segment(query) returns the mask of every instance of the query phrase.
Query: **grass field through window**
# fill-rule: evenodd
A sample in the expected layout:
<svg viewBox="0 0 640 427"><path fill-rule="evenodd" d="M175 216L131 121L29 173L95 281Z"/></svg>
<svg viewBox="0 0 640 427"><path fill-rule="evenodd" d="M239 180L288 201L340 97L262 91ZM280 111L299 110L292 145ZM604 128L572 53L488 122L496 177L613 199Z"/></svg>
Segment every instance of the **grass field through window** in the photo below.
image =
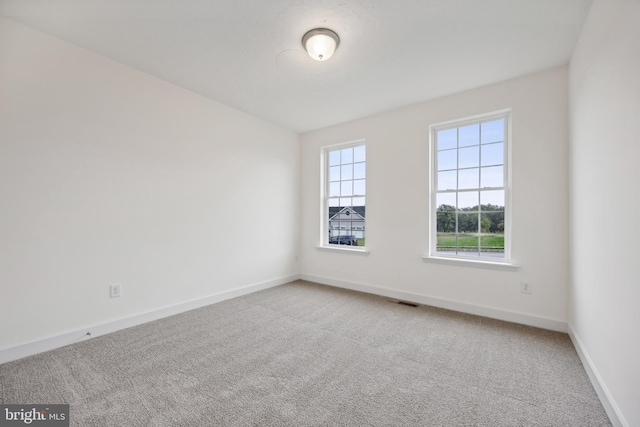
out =
<svg viewBox="0 0 640 427"><path fill-rule="evenodd" d="M461 249L474 249L478 248L478 238L480 238L480 245L482 249L495 250L504 250L504 234L494 234L472 235L466 234L464 235L458 235L457 243L457 247ZM456 249L456 234L438 234L437 239L437 249Z"/></svg>

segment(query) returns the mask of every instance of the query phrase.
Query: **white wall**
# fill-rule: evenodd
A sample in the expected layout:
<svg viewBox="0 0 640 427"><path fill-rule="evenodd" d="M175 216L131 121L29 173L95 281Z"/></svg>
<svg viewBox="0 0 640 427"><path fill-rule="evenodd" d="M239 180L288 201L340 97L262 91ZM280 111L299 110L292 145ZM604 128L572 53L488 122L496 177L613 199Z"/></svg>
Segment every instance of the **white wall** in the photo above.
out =
<svg viewBox="0 0 640 427"><path fill-rule="evenodd" d="M0 349L93 324L101 323L170 305L297 274L299 269L296 260L299 238L299 135L13 22L0 17ZM108 298L108 285L121 282L124 295L118 299Z"/></svg>
<svg viewBox="0 0 640 427"><path fill-rule="evenodd" d="M572 200L571 211L572 275L570 325L583 350L623 423L630 426L640 425L640 304L639 255L640 229L635 222L640 212L639 190L640 174L640 2L636 0L595 0L570 64L570 76Z"/></svg>
<svg viewBox="0 0 640 427"><path fill-rule="evenodd" d="M449 302L461 303L452 306L493 316L498 311L524 314L530 317L555 320L553 324L561 330L568 317L568 146L567 67L562 67L544 72L320 130L303 135L301 149L302 189L301 267L303 276L326 283L359 284L433 298L428 302L452 308ZM512 108L513 130L512 160L513 172L513 262L521 265L520 271L512 272L426 263L421 259L428 247L429 149L429 124ZM320 198L320 147L360 139L367 139L367 247L371 252L367 256L319 250ZM520 281L533 283L531 296L520 292ZM472 309L478 306L493 309L485 312Z"/></svg>

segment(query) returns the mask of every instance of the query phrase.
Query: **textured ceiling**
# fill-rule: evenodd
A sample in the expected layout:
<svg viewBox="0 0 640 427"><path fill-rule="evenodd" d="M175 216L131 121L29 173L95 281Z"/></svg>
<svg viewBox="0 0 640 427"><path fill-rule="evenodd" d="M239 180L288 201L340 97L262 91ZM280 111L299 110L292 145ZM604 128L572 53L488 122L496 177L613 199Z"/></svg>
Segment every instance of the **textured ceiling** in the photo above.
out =
<svg viewBox="0 0 640 427"><path fill-rule="evenodd" d="M592 0L201 0L0 0L0 15L42 31L271 122L299 132L304 132L527 74L567 63ZM326 26L339 34L341 43L334 57L325 62L316 62L307 57L301 45L301 38L309 29Z"/></svg>

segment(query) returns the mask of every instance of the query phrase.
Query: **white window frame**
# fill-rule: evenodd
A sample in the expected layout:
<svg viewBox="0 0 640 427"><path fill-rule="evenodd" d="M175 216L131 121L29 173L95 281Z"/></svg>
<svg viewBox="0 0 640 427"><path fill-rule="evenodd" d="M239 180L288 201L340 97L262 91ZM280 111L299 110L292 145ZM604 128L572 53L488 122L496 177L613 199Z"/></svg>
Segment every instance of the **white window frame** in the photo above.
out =
<svg viewBox="0 0 640 427"><path fill-rule="evenodd" d="M342 252L346 252L368 254L367 246L356 246L329 244L329 223L328 219L329 211L329 188L330 184L329 163L329 153L333 151L365 145L367 152L365 159L365 165L367 164L368 150L367 144L365 139L356 140L322 147L321 152L321 197L320 230L320 241L318 249ZM361 195L354 195L349 197L366 197L366 181L365 184L365 194ZM366 230L366 216L364 229ZM365 171L365 180L367 180Z"/></svg>
<svg viewBox="0 0 640 427"><path fill-rule="evenodd" d="M430 225L429 242L429 255L422 257L426 261L448 264L474 266L485 268L491 268L515 271L519 267L512 263L511 253L512 225L511 217L512 209L511 203L512 195L511 176L512 116L510 108L485 114L433 124L429 126L430 162L431 173L430 177L429 220ZM457 128L490 121L504 118L505 127L503 148L504 152L504 161L503 188L505 193L504 208L504 258L483 257L477 255L469 256L457 253L450 254L436 251L437 239L437 222L436 203L438 171L437 166L437 132L448 129Z"/></svg>

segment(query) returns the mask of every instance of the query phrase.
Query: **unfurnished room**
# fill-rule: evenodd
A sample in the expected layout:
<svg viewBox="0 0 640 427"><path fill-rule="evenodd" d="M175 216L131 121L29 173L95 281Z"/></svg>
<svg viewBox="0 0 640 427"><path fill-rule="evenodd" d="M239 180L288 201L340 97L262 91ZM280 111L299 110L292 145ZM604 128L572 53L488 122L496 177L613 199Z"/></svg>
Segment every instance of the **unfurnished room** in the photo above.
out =
<svg viewBox="0 0 640 427"><path fill-rule="evenodd" d="M0 0L0 426L640 426L640 249L640 228L626 220L640 211L640 0L153 0Z"/></svg>

